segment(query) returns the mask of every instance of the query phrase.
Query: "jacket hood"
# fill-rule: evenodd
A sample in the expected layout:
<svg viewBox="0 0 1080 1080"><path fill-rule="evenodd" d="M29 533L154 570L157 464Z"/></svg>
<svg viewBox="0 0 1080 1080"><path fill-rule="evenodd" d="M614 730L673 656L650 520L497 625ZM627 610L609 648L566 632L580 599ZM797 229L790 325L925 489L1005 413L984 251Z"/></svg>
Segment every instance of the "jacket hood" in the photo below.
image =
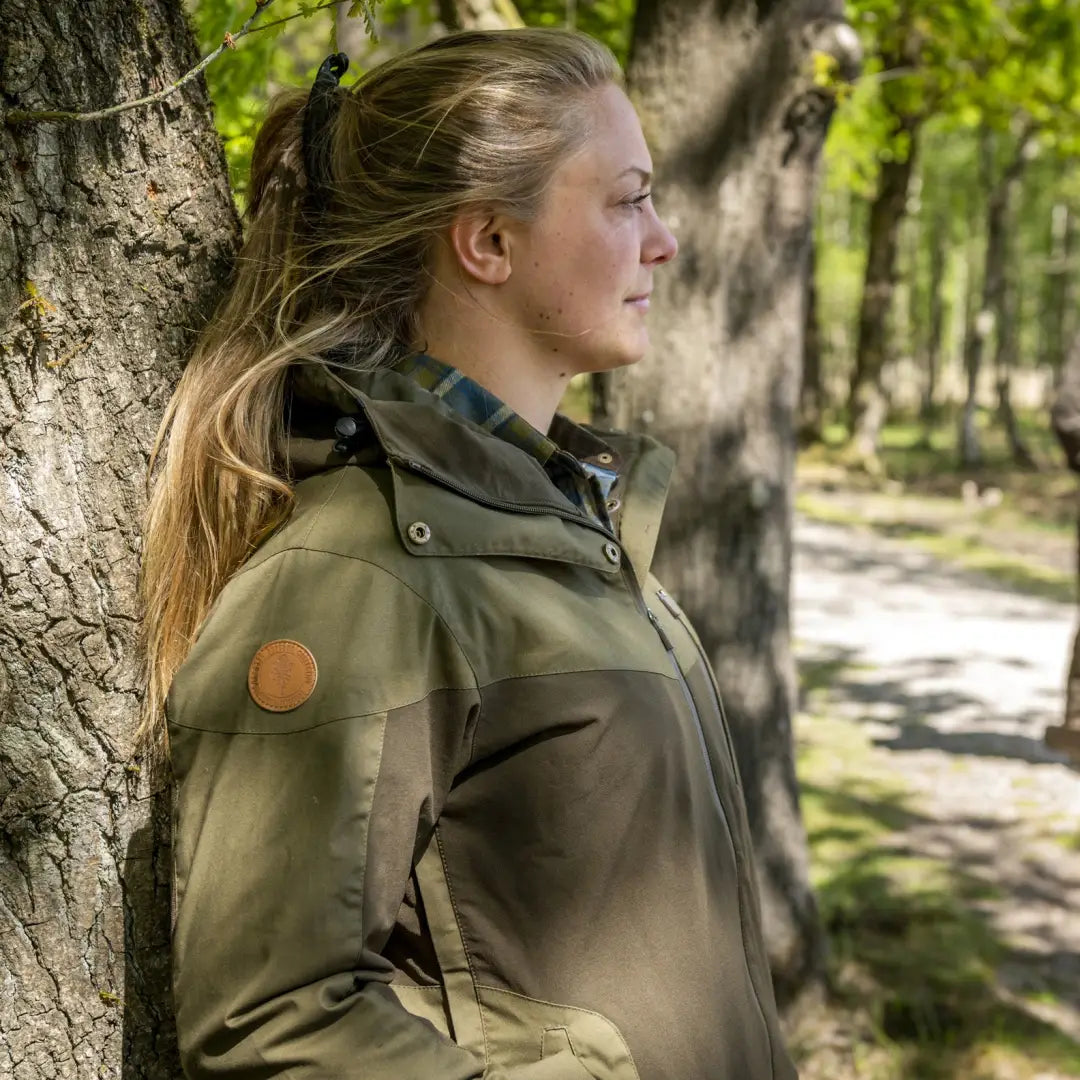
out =
<svg viewBox="0 0 1080 1080"><path fill-rule="evenodd" d="M395 498L406 517L422 516L426 493L441 500L448 491L499 520L488 517L487 528L514 529L522 542L531 531L521 526L521 515L552 515L606 533L556 487L539 461L528 452L472 423L409 377L391 369L361 370L343 365L297 364L290 373L286 450L289 474L295 482L347 465L370 466L385 460L393 473ZM619 477L615 492L620 502L618 538L639 579L644 580L652 560L676 456L650 436L596 431L558 414L548 434L565 453L586 462L611 453ZM467 528L461 551L444 529L440 533L443 543L429 554L475 554L475 528ZM344 416L354 420L356 432L344 440L334 426ZM518 542L517 554L545 557L546 551L530 552Z"/></svg>

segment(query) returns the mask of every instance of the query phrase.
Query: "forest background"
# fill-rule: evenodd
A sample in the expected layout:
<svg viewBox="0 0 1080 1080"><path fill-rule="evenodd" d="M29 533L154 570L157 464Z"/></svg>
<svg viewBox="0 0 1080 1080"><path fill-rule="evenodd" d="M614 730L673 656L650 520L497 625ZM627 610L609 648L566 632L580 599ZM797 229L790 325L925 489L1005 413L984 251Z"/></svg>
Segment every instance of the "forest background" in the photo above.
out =
<svg viewBox="0 0 1080 1080"><path fill-rule="evenodd" d="M799 507L818 518L863 520L938 546L1031 591L1072 596L1072 560L1014 558L1036 536L1072 548L1074 489L1048 437L1046 406L1076 332L1080 5L1074 0L837 3L833 0L583 0L257 4L251 34L252 5L196 0L186 8L202 54L218 53L204 69L231 175L228 191L200 83L169 93L194 58L176 2L54 4L5 0L0 5L0 158L3 453L8 482L0 528L5 617L0 623L0 962L0 1066L22 1080L44 1076L173 1077L175 1056L168 1000L168 795L131 752L139 686L132 657L139 482L157 417L234 253L252 134L275 88L308 84L326 53L344 48L356 73L450 25L573 25L603 39L622 59L658 165L657 205L679 233L683 256L658 285L654 359L619 380L577 386L566 407L577 414L653 432L679 449L683 478L669 505L659 571L694 619L724 687L762 874L770 960L806 1077L1080 1077L1080 1043L1039 1017L1058 1003L1048 984L1006 1000L996 977L1002 950L977 914L987 888L918 852L882 854L882 840L908 820L903 798L860 741L824 717L797 737L803 830L791 753L796 689L788 621L795 427L802 436ZM161 95L137 110L75 124L63 108L103 108L144 94ZM839 678L829 667L801 671L803 709Z"/></svg>

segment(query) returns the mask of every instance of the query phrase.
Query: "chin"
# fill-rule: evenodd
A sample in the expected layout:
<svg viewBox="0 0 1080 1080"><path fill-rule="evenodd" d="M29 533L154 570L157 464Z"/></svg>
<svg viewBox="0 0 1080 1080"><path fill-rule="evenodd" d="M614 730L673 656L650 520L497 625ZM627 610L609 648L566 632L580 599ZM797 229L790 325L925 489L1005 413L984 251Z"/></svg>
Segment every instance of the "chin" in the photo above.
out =
<svg viewBox="0 0 1080 1080"><path fill-rule="evenodd" d="M594 354L587 368L582 369L595 373L614 370L635 365L643 359L647 352L649 344L648 335L637 336L635 340L614 342L610 348L605 350L601 355Z"/></svg>

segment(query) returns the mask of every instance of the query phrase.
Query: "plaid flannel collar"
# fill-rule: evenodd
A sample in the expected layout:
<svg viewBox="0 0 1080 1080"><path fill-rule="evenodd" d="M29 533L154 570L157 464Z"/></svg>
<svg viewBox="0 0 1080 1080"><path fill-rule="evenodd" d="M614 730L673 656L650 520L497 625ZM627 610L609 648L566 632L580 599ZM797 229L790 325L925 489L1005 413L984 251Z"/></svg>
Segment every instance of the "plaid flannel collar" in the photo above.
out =
<svg viewBox="0 0 1080 1080"><path fill-rule="evenodd" d="M559 436L559 441L539 431L492 393L457 369L425 354L415 354L396 365L396 370L439 398L466 420L527 452L545 468L555 485L577 505L607 528L611 527L606 504L618 479L617 456L607 444L585 429L560 416L556 417L551 429Z"/></svg>

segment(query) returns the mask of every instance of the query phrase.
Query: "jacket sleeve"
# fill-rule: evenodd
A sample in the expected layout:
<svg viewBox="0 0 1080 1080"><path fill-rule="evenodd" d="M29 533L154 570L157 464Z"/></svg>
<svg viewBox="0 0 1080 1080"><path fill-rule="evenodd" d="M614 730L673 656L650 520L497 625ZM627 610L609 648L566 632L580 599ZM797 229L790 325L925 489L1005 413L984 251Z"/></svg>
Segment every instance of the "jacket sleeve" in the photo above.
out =
<svg viewBox="0 0 1080 1080"><path fill-rule="evenodd" d="M234 579L224 592L170 691L169 710L175 783L174 860L175 864L174 993L181 1054L188 1080L287 1078L293 1080L468 1080L483 1076L522 1080L570 1080L581 1076L575 1064L553 1060L507 1073L484 1072L484 1061L402 1007L389 987L395 969L381 955L395 922L414 860L429 837L455 773L464 763L478 700L474 677L453 637L426 603L396 579L367 563L299 549L277 555ZM294 710L275 712L257 706L247 686L250 661L263 643L282 639L300 643L315 657L318 675L311 696Z"/></svg>

